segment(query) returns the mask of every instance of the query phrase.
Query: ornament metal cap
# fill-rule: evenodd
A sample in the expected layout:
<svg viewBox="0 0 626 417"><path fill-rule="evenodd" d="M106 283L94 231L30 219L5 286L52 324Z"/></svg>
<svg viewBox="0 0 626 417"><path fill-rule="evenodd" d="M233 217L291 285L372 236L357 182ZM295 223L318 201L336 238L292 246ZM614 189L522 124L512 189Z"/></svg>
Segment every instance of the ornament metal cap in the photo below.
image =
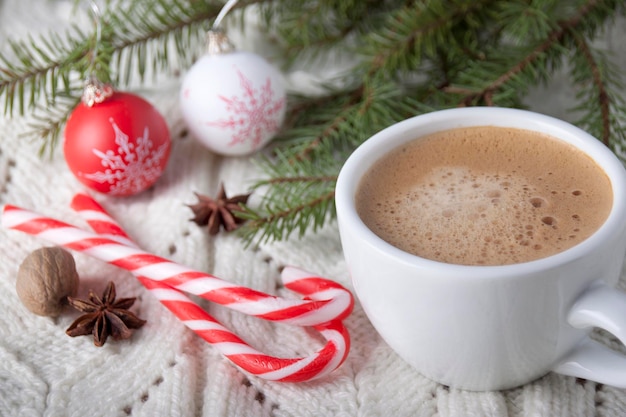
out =
<svg viewBox="0 0 626 417"><path fill-rule="evenodd" d="M206 37L207 45L206 50L209 55L216 55L232 52L236 49L230 41L226 34L220 28L214 28L206 32Z"/></svg>
<svg viewBox="0 0 626 417"><path fill-rule="evenodd" d="M91 107L95 104L101 103L109 97L113 95L113 90L112 85L104 83L100 81L94 77L91 77L85 81L83 93L81 100L86 106Z"/></svg>

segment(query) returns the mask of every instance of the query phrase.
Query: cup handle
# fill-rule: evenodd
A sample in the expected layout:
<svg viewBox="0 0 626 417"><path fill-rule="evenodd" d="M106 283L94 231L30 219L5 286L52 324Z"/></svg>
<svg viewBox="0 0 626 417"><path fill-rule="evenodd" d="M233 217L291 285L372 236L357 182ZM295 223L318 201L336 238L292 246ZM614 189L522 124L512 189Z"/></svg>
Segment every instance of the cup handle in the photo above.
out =
<svg viewBox="0 0 626 417"><path fill-rule="evenodd" d="M587 338L579 344L563 359L556 366L553 371L560 374L582 378L621 388L626 388L626 355L617 352L589 338ZM568 316L568 322L575 328L597 327L605 330L616 336L626 346L626 293L609 287L604 284L600 284L591 288L580 297L573 306Z"/></svg>

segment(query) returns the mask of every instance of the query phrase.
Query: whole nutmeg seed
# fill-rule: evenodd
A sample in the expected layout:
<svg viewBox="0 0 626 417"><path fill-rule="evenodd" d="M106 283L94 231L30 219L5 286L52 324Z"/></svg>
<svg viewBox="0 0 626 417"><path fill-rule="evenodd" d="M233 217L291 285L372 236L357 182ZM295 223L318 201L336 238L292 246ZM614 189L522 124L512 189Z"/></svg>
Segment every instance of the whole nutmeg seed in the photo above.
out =
<svg viewBox="0 0 626 417"><path fill-rule="evenodd" d="M79 279L73 256L67 251L59 247L46 247L34 251L27 256L19 267L16 284L17 295L25 306L32 312L38 315L55 317L59 315L67 304L67 297L76 295L79 283Z"/></svg>

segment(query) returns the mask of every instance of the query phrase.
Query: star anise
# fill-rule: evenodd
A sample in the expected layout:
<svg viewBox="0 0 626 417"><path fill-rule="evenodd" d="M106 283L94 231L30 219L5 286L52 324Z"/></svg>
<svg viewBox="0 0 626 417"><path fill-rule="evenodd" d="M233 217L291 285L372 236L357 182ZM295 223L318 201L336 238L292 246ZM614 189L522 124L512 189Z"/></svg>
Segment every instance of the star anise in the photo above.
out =
<svg viewBox="0 0 626 417"><path fill-rule="evenodd" d="M114 283L110 282L100 297L90 290L87 300L68 297L69 304L84 314L74 321L65 332L71 337L93 334L95 346L102 346L110 335L114 340L127 339L132 335L131 329L137 329L147 323L128 310L133 304L136 298L123 298L116 300L116 292Z"/></svg>
<svg viewBox="0 0 626 417"><path fill-rule="evenodd" d="M221 184L217 197L213 199L207 196L195 193L198 202L189 206L195 215L192 221L201 226L208 225L208 231L210 235L216 235L219 231L222 226L225 231L229 232L239 227L245 220L233 214L237 211L242 211L240 204L245 204L251 194L244 194L231 197L227 197L223 184Z"/></svg>

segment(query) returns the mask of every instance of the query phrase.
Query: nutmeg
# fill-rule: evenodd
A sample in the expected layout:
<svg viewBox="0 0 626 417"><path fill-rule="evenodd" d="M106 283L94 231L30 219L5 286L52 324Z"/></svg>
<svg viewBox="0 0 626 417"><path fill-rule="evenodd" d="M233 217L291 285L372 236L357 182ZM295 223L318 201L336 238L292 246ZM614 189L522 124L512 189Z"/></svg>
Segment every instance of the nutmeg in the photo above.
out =
<svg viewBox="0 0 626 417"><path fill-rule="evenodd" d="M27 256L19 267L16 284L17 295L25 306L32 312L38 315L55 317L59 315L67 304L67 297L76 295L79 283L79 279L73 256L67 251L59 247L45 247L34 251Z"/></svg>

